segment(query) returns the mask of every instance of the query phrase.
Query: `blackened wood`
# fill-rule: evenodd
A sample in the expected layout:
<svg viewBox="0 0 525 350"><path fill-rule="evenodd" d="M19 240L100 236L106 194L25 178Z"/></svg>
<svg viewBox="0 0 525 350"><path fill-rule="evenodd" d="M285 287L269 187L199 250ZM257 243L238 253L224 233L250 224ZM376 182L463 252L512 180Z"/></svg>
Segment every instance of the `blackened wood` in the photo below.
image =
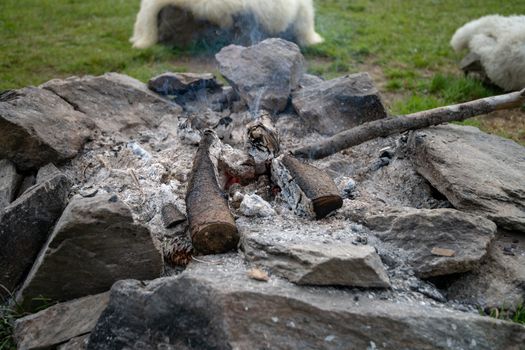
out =
<svg viewBox="0 0 525 350"><path fill-rule="evenodd" d="M343 201L340 195L337 187L330 176L326 172L311 165L305 163L289 155L284 155L281 160L283 164L287 169L292 177L302 191L311 202L317 219L323 218L330 213L335 210L342 207Z"/></svg>
<svg viewBox="0 0 525 350"><path fill-rule="evenodd" d="M186 217L173 203L169 202L164 205L161 210L161 215L163 223L165 228L170 228L175 226L185 221L186 221Z"/></svg>
<svg viewBox="0 0 525 350"><path fill-rule="evenodd" d="M354 128L343 131L321 142L303 147L292 151L293 155L301 158L320 159L331 155L342 150L365 142L380 137L384 137L409 130L419 129L448 122L463 120L472 117L492 112L496 110L518 108L522 106L525 101L525 89L518 92L514 92L502 95L484 98L464 103L432 109L407 115L378 120L366 123Z"/></svg>
<svg viewBox="0 0 525 350"><path fill-rule="evenodd" d="M195 250L203 254L212 254L223 253L236 248L239 239L239 235L233 218L230 212L225 195L218 185L216 162L213 162L209 150L218 139L213 131L206 130L203 135L197 152L195 156L186 196L186 204L192 242Z"/></svg>
<svg viewBox="0 0 525 350"><path fill-rule="evenodd" d="M257 119L247 125L248 143L248 151L256 160L260 159L269 160L277 156L280 150L280 145L279 136L276 128L269 113L263 111Z"/></svg>

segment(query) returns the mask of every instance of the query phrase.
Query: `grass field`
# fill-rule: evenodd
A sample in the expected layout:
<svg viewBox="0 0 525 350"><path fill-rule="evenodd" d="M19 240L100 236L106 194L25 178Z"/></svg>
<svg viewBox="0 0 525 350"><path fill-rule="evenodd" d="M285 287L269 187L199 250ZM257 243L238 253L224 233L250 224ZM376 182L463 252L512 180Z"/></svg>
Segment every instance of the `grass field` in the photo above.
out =
<svg viewBox="0 0 525 350"><path fill-rule="evenodd" d="M311 72L329 78L346 73L367 70L372 74L382 93L392 114L405 113L500 93L477 82L463 77L456 66L461 57L452 51L448 43L455 29L469 20L488 14L525 14L525 1L520 0L367 0L317 0L317 29L327 39L325 44L304 49ZM185 71L206 69L212 60L210 53L193 48L182 51L160 46L140 51L131 49L128 41L140 0L0 0L0 90L38 84L53 78L87 74L101 74L108 71L122 72L143 80L163 71ZM516 111L470 120L465 122L513 139L525 144L525 112Z"/></svg>

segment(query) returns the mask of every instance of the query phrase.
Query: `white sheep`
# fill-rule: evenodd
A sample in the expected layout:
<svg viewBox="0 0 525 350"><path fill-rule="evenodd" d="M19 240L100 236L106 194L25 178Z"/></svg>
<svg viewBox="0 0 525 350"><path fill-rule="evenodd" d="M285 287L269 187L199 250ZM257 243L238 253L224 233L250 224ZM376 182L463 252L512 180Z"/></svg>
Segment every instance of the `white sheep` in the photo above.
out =
<svg viewBox="0 0 525 350"><path fill-rule="evenodd" d="M189 12L197 19L206 20L224 29L232 28L235 16L250 14L271 35L278 34L291 28L300 45L305 46L320 43L324 40L314 29L314 10L312 0L142 0L140 9L136 19L133 36L130 40L135 48L146 48L155 44L158 40L158 28L157 17L162 8L172 5Z"/></svg>
<svg viewBox="0 0 525 350"><path fill-rule="evenodd" d="M450 43L455 51L459 51L467 48L473 53L478 55L488 78L494 83L504 89L510 91L525 88L525 16L510 16L506 17L498 15L489 15L470 22L458 29L453 36Z"/></svg>

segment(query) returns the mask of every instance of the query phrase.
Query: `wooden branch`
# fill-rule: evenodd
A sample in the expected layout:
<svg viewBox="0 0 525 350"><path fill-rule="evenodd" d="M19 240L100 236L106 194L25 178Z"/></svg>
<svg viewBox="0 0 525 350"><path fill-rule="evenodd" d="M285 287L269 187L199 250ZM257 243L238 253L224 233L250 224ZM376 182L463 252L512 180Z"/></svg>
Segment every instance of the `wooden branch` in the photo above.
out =
<svg viewBox="0 0 525 350"><path fill-rule="evenodd" d="M521 107L525 101L525 88L523 90L502 95L484 98L464 103L437 108L429 110L401 116L382 119L366 123L351 129L346 130L334 135L319 143L303 147L292 151L293 156L304 158L317 159L326 157L344 149L354 146L379 137L384 137L409 130L419 129L448 122L458 121L499 110L517 108Z"/></svg>
<svg viewBox="0 0 525 350"><path fill-rule="evenodd" d="M190 234L194 249L198 252L204 254L214 254L223 253L236 248L239 240L239 235L233 218L230 212L226 198L218 184L217 175L218 171L216 162L210 152L215 143L220 141L212 130L206 130L201 139L198 150L195 156L191 175L186 196L186 204L190 230Z"/></svg>

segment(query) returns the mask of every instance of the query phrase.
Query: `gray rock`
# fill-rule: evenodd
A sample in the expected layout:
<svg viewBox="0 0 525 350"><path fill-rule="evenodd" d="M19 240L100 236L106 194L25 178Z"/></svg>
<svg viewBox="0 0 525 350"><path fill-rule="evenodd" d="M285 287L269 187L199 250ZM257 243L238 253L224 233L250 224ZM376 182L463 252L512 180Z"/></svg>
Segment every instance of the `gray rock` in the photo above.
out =
<svg viewBox="0 0 525 350"><path fill-rule="evenodd" d="M489 218L502 228L525 232L525 148L512 141L481 132L477 128L453 125L430 128L413 133L409 140L411 148L414 153L414 161L417 171L423 176L458 209Z"/></svg>
<svg viewBox="0 0 525 350"><path fill-rule="evenodd" d="M17 343L19 349L41 349L55 346L91 332L102 312L107 306L109 299L109 292L86 297L54 305L44 310L17 320L14 326L14 337ZM74 339L75 343L78 343L78 339Z"/></svg>
<svg viewBox="0 0 525 350"><path fill-rule="evenodd" d="M1 210L12 202L15 198L16 193L19 183L21 179L21 176L17 174L15 166L10 161L6 159L2 159L0 162L0 210Z"/></svg>
<svg viewBox="0 0 525 350"><path fill-rule="evenodd" d="M74 197L68 205L49 239L30 272L17 297L29 310L38 307L38 301L32 299L40 295L52 300L61 301L69 300L87 295L100 293L108 290L115 281L126 278L133 278L145 280L153 279L159 276L162 270L162 256L155 247L149 229L134 222L129 207L115 196L101 194L91 198Z"/></svg>
<svg viewBox="0 0 525 350"><path fill-rule="evenodd" d="M284 244L275 243L274 237L270 237L266 234L260 234L246 231L243 235L241 246L248 260L266 267L274 274L281 276L297 284L304 285L335 285L355 287L373 287L386 288L390 286L389 279L382 263L374 248L370 246L358 246L347 243L332 243L324 244L320 243Z"/></svg>
<svg viewBox="0 0 525 350"><path fill-rule="evenodd" d="M525 237L519 234L506 232L500 233L490 246L487 258L471 272L451 281L446 285L445 290L448 297L465 303L474 304L486 309L496 308L513 309L525 303ZM511 255L505 250L510 247Z"/></svg>
<svg viewBox="0 0 525 350"><path fill-rule="evenodd" d="M182 94L190 90L196 90L208 88L212 89L220 87L212 73L174 73L168 72L156 76L149 80L148 84L148 88L157 93L165 95L169 95Z"/></svg>
<svg viewBox="0 0 525 350"><path fill-rule="evenodd" d="M267 39L256 45L246 47L231 45L224 48L215 56L219 64L219 68L221 73L234 89L243 101L249 106L252 111L263 109L273 112L278 112L284 110L288 102L291 91L296 88L305 70L305 61L297 45L281 39Z"/></svg>
<svg viewBox="0 0 525 350"><path fill-rule="evenodd" d="M63 174L59 174L31 188L19 198L0 211L0 260L0 284L12 291L32 265L40 250L44 244L54 224L59 217L67 203L67 198L71 184Z"/></svg>
<svg viewBox="0 0 525 350"><path fill-rule="evenodd" d="M145 285L141 282L129 280L117 282L112 288L110 302L90 336L89 349L325 349L363 349L370 348L393 349L519 349L525 341L525 326L481 316L476 313L464 313L425 306L415 303L362 299L357 303L343 290L296 287L285 281L272 278L267 284L250 279L242 262L218 257L220 264L191 263L186 271L177 277L162 278Z"/></svg>
<svg viewBox="0 0 525 350"><path fill-rule="evenodd" d="M36 183L41 183L47 179L53 176L54 176L60 172L54 164L50 163L49 163L38 170L36 177Z"/></svg>
<svg viewBox="0 0 525 350"><path fill-rule="evenodd" d="M101 76L72 77L64 80L52 80L42 85L41 87L54 93L68 102L94 122L99 129L107 133L116 132L121 132L125 134L134 134L139 128L153 128L159 125L162 119L168 117L172 118L178 116L182 110L177 104L165 100L148 89L146 85L137 80L125 75L114 73L108 73Z"/></svg>
<svg viewBox="0 0 525 350"><path fill-rule="evenodd" d="M38 167L51 162L57 163L75 157L84 144L90 136L93 125L83 114L75 110L73 106L50 91L32 87L21 89L0 94L0 159L6 158L15 163L20 170L25 170Z"/></svg>
<svg viewBox="0 0 525 350"><path fill-rule="evenodd" d="M325 80L320 77L315 75L305 73L301 79L300 80L298 85L298 89L318 84L323 82Z"/></svg>
<svg viewBox="0 0 525 350"><path fill-rule="evenodd" d="M23 178L18 188L17 195L16 193L16 198L20 197L23 194L36 184L36 178L34 174L29 174Z"/></svg>
<svg viewBox="0 0 525 350"><path fill-rule="evenodd" d="M85 350L87 349L90 333L77 337L76 337L70 340L66 343L62 344L57 347L57 350Z"/></svg>
<svg viewBox="0 0 525 350"><path fill-rule="evenodd" d="M496 224L484 218L452 209L407 209L400 211L393 211L367 217L367 226L377 234L381 240L391 245L394 249L402 251L408 265L412 267L418 276L425 278L469 271L473 269L482 258L486 255L489 244L494 237L496 230Z"/></svg>
<svg viewBox="0 0 525 350"><path fill-rule="evenodd" d="M385 118L387 115L379 94L367 72L349 75L307 86L297 91L292 94L292 103L296 111L308 127L322 134L331 135L356 126L369 121Z"/></svg>

